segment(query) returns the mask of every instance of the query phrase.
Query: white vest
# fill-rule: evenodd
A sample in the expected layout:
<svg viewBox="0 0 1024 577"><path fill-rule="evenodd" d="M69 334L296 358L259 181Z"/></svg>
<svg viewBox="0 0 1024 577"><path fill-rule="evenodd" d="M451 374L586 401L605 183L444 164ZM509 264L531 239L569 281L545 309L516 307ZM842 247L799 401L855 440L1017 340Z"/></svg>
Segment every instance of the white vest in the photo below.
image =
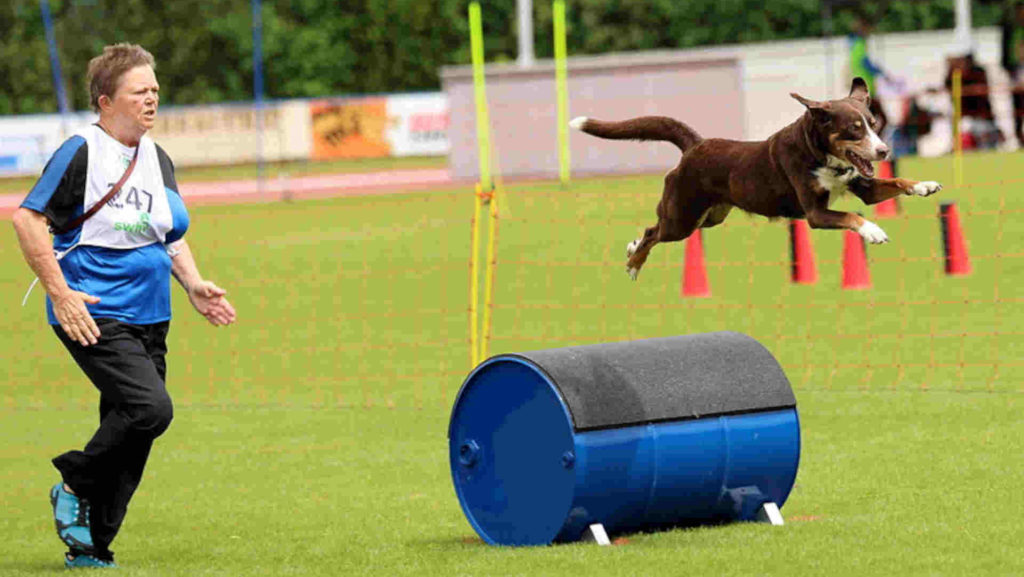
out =
<svg viewBox="0 0 1024 577"><path fill-rule="evenodd" d="M131 175L116 195L103 207L83 223L78 245L88 245L119 249L137 248L158 242L164 243L167 232L174 226L155 143L149 137L143 136L140 141L137 163ZM77 133L86 140L88 148L88 163L83 210L87 210L104 197L113 185L121 179L135 151L117 141L95 125L90 125Z"/></svg>

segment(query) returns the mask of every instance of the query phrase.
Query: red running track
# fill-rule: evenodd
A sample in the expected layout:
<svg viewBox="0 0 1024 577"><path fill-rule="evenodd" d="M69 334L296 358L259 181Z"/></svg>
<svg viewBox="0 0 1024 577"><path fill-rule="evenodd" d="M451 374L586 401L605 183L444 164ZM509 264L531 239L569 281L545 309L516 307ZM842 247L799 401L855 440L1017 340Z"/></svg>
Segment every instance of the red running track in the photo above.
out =
<svg viewBox="0 0 1024 577"><path fill-rule="evenodd" d="M383 172L334 174L313 176L269 178L264 180L262 189L258 180L223 181L180 183L180 191L187 206L278 201L295 199L396 193L457 185L449 176L447 169L417 169ZM25 193L0 195L0 218L9 218L27 194L27 189Z"/></svg>

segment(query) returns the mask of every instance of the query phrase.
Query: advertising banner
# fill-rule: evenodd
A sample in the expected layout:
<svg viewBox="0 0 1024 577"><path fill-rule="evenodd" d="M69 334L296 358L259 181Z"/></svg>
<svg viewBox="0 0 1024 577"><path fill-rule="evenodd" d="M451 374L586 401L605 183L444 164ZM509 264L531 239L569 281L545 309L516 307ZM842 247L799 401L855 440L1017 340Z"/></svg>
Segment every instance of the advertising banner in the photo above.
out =
<svg viewBox="0 0 1024 577"><path fill-rule="evenodd" d="M387 110L388 118L387 139L391 147L391 156L442 156L448 154L450 147L448 138L449 110L447 97L442 93L396 95L387 97Z"/></svg>
<svg viewBox="0 0 1024 577"><path fill-rule="evenodd" d="M450 147L447 133L449 112L447 97L442 93L394 95L371 98L331 99L310 101L310 114L312 118L313 159L351 158L425 155L442 156L447 154Z"/></svg>
<svg viewBox="0 0 1024 577"><path fill-rule="evenodd" d="M307 107L304 101L266 104L262 110L262 133L259 113L253 104L212 105L162 108L150 135L171 157L178 166L229 164L254 162L260 159L271 162L309 158L309 123Z"/></svg>
<svg viewBox="0 0 1024 577"><path fill-rule="evenodd" d="M449 106L446 94L438 92L371 97L287 100L267 103L260 112L250 103L161 107L154 127L148 134L171 156L176 166L236 164L264 160L269 162L422 155L442 156L449 154ZM0 176L38 175L63 141L82 127L96 121L97 116L89 111L62 116L55 114L0 117Z"/></svg>
<svg viewBox="0 0 1024 577"><path fill-rule="evenodd" d="M40 175L50 157L64 141L80 128L96 121L96 116L91 113L76 113L62 117L58 115L35 115L0 117L0 177L11 176Z"/></svg>
<svg viewBox="0 0 1024 577"><path fill-rule="evenodd" d="M313 140L312 159L317 160L340 158L381 157L390 156L390 146L386 139L386 129L388 120L386 97L338 100L334 99L310 101L310 113L312 117L312 136Z"/></svg>

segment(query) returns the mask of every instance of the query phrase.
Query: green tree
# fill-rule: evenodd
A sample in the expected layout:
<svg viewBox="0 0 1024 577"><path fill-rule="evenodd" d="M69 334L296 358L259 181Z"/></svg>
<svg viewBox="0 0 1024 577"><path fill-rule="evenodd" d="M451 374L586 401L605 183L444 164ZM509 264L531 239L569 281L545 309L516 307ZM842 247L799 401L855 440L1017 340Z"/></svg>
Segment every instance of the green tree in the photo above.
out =
<svg viewBox="0 0 1024 577"><path fill-rule="evenodd" d="M265 92L268 98L310 97L440 89L440 67L470 62L466 0L263 0ZM253 80L251 0L50 0L69 97L75 109L88 109L88 91L84 81L88 61L107 44L127 41L141 44L154 54L165 104L194 104L251 100ZM614 51L655 50L820 36L822 32L822 2L811 0L568 0L568 45L570 54L596 54ZM11 0L0 4L0 114L54 112L57 108L38 0ZM856 13L877 19L876 32L952 28L954 21L952 0L897 1L893 0L837 1L834 10L834 34L848 33ZM482 0L486 60L490 62L514 61L517 49L516 0ZM550 58L553 52L550 1L535 0L536 49L539 57ZM996 25L1002 5L994 0L973 3L974 25Z"/></svg>
<svg viewBox="0 0 1024 577"><path fill-rule="evenodd" d="M0 114L6 115L10 114L57 111L57 101L54 93L48 53L41 16L38 4L19 0L12 3L0 4Z"/></svg>

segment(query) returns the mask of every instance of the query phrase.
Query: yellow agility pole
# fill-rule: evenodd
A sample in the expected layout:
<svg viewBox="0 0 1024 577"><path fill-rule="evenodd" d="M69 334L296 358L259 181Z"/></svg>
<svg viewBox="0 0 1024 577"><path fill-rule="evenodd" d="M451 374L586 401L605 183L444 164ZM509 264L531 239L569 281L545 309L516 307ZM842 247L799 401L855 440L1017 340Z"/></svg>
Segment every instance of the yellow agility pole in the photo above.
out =
<svg viewBox="0 0 1024 577"><path fill-rule="evenodd" d="M490 145L489 122L486 95L481 14L479 2L472 2L469 6L469 18L471 41L471 56L473 72L476 114L480 180L482 187L485 191L490 191L493 187L490 168Z"/></svg>
<svg viewBox="0 0 1024 577"><path fill-rule="evenodd" d="M482 188L477 183L474 196L474 211L471 226L471 252L470 271L471 277L469 313L470 317L470 341L471 369L476 367L479 361L478 317L479 257L479 233L481 218L481 208L483 200Z"/></svg>
<svg viewBox="0 0 1024 577"><path fill-rule="evenodd" d="M958 187L963 184L962 145L962 141L960 131L962 107L962 71L959 69L954 69L952 73L953 126L953 143L954 159L953 168L955 185Z"/></svg>
<svg viewBox="0 0 1024 577"><path fill-rule="evenodd" d="M557 127L559 154L559 173L561 184L566 187L570 180L570 157L568 123L567 67L566 63L567 51L565 16L565 0L555 0L552 5L553 17L557 107Z"/></svg>
<svg viewBox="0 0 1024 577"><path fill-rule="evenodd" d="M487 359L491 331L493 288L496 264L496 240L499 200L493 197L501 190L497 188L491 193L488 232L489 236L488 240L486 261L483 320L483 335L480 342L479 362Z"/></svg>

